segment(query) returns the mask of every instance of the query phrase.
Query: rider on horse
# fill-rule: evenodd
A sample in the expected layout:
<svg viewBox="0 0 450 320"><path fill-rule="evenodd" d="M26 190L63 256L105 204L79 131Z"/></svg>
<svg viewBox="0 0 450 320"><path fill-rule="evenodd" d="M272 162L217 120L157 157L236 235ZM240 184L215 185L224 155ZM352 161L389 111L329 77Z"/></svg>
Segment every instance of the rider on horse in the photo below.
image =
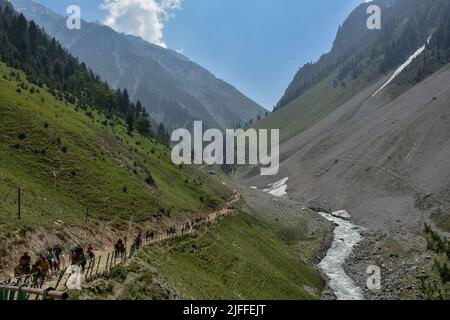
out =
<svg viewBox="0 0 450 320"><path fill-rule="evenodd" d="M25 274L29 274L30 272L31 257L30 256L26 251L21 257L19 263L19 265L24 275Z"/></svg>

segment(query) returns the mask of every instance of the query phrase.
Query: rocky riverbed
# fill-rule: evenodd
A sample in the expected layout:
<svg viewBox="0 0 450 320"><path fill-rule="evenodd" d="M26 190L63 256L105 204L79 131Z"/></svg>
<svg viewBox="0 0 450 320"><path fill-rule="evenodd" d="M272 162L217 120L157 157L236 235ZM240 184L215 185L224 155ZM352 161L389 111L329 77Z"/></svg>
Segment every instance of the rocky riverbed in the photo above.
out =
<svg viewBox="0 0 450 320"><path fill-rule="evenodd" d="M385 233L381 231L365 230L362 233L363 240L355 247L351 255L346 260L344 268L359 287L363 289L366 299L373 300L423 299L420 286L420 279L428 277L429 271L432 266L434 257L431 253L424 251L425 241L420 235L414 236L414 233L399 230L395 233ZM367 271L369 266L378 266L381 270L381 288L378 290L370 290L367 286L367 281L370 275Z"/></svg>

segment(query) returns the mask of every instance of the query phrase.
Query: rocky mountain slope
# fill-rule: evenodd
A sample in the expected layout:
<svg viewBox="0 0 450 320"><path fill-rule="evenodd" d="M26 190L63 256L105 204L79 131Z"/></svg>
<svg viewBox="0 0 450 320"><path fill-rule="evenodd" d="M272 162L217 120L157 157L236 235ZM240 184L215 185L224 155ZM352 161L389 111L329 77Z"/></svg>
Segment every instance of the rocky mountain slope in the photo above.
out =
<svg viewBox="0 0 450 320"><path fill-rule="evenodd" d="M412 4L411 14L382 31L379 38L358 51L365 52L381 46L371 59L360 58L358 53L346 60L353 63L344 76L340 76L348 66L348 61L337 66L332 74L297 99L291 104L258 123L256 127L283 125L279 127L286 140L281 149L281 171L278 178L290 176L291 194L311 200L317 200L328 203L333 208L345 206L354 210L356 217L360 214L375 223L388 222L388 216L378 219L377 215L391 214L395 221L404 214L420 217L415 201L421 197L432 194L436 196L436 204L447 201L449 188L447 181L450 173L443 159L448 158L446 147L449 142L447 117L448 113L447 95L450 84L447 80L448 49L450 44L445 13L450 11L450 7L446 1L422 1L418 7ZM371 80L369 76L374 70L378 72L398 59L389 57L391 46L399 46L402 42L409 43L415 41L423 44L411 45L412 51L389 71ZM396 207L383 210L382 198ZM365 205L364 196L367 192L371 204ZM414 222L410 216L404 223ZM269 182L266 177L259 185ZM414 29L425 26L421 32ZM252 177L248 172L243 178ZM396 75L387 85L386 81Z"/></svg>
<svg viewBox="0 0 450 320"><path fill-rule="evenodd" d="M445 163L450 156L450 112L448 101L450 93L449 70L444 69L390 102L384 95L371 96L383 80L362 91L318 123L282 145L280 172L279 177L289 177L289 195L310 203L317 202L336 210L345 208L351 212L355 220L360 223L388 229L395 226L410 225L421 226L423 204L427 210L429 206L450 203L450 169ZM252 177L247 184L263 186L276 178L266 179Z"/></svg>
<svg viewBox="0 0 450 320"><path fill-rule="evenodd" d="M260 122L255 126L280 128L284 142L281 147L280 173L275 177L254 176L254 171L242 168L238 180L249 187L255 186L259 189L282 178L289 177L287 192L289 197L300 202L333 210L347 210L354 222L366 228L365 239L349 262L348 270L361 286L365 286L367 266L380 265L385 276L381 292L366 291L368 298L419 298L420 285L419 278L431 268L431 257L425 253L426 243L423 233L423 223L431 223L443 232L448 231L450 204L450 170L448 164L450 157L450 68L450 41L447 15L450 10L448 1L430 1L424 0L414 5L407 16L386 27L377 38L337 65L330 74L286 106ZM405 268L412 272L404 275Z"/></svg>
<svg viewBox="0 0 450 320"><path fill-rule="evenodd" d="M413 10L418 0L377 0L369 3L359 5L340 26L331 50L325 54L315 63L309 63L301 67L286 90L283 96L277 104L276 109L281 109L302 95L322 80L331 74L336 67L355 52L366 46L378 38L381 32L378 30L369 30L366 26L366 22L368 17L367 10L368 5L378 5L382 13L382 30L387 26L403 19Z"/></svg>

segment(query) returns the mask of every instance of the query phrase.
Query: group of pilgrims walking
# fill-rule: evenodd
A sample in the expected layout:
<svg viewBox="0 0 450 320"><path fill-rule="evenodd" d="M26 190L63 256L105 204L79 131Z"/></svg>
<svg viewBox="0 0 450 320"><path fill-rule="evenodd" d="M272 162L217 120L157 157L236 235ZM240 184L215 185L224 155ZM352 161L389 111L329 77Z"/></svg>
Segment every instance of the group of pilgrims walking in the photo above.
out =
<svg viewBox="0 0 450 320"><path fill-rule="evenodd" d="M51 272L61 271L61 268L64 262L63 247L59 245L47 248L44 252L38 254L34 264L32 264L32 258L28 252L24 252L19 260L19 264L14 268L14 277L21 277L29 275L33 275L36 281L33 281L35 287L42 287L45 280L49 278ZM207 217L193 219L183 225L178 229L175 227L169 227L165 232L159 232L155 230L150 230L146 231L144 237L140 231L132 241L129 254L132 255L142 247L144 243L148 244L177 236L179 231L182 236L189 234L198 229L201 224L208 221ZM95 251L92 244L88 244L85 249L79 244L70 249L70 266L76 266L81 268L81 272L84 273L86 265L90 260L95 259ZM113 254L114 258L124 258L127 254L127 236L117 239L114 245L114 250Z"/></svg>

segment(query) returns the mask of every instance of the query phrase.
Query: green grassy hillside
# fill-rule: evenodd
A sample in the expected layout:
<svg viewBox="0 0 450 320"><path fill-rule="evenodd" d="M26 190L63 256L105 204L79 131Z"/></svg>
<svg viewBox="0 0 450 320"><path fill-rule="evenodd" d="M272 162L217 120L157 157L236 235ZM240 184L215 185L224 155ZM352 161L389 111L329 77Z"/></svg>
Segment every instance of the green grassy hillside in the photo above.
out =
<svg viewBox="0 0 450 320"><path fill-rule="evenodd" d="M184 238L178 238L150 246L143 251L126 267L117 267L110 279L100 279L88 289L82 292L80 298L95 298L99 298L118 299L318 299L325 283L319 274L312 266L310 262L304 262L293 244L280 237L281 227L242 212L235 216L224 219L212 226L202 229L200 233ZM298 233L303 233L299 228Z"/></svg>
<svg viewBox="0 0 450 320"><path fill-rule="evenodd" d="M38 238L41 232L54 232L52 225L55 220L64 220L69 237L74 225L87 232L95 232L98 221L111 222L114 228L123 229L132 221L175 222L221 207L234 193L217 178L212 178L200 169L188 166L174 166L171 162L168 148L157 142L134 133L129 135L121 118L109 118L91 108L82 109L50 94L47 89L30 84L23 73L0 64L0 237L7 239L0 251L15 254L15 246L38 251L44 247L46 240L37 240L35 244L27 242ZM242 212L235 216L228 217L192 236L174 239L145 248L127 267L117 267L110 279L100 278L81 293L71 293L75 299L78 294L83 298L166 299L187 298L210 299L318 299L325 283L301 249L308 247L295 237L304 238L305 228L303 221L293 224L289 230ZM22 190L21 204L22 214L20 221L17 216L17 186ZM29 237L27 232L36 228L39 232ZM89 205L89 218L85 220L85 207ZM85 240L93 241L95 235L89 236Z"/></svg>
<svg viewBox="0 0 450 320"><path fill-rule="evenodd" d="M130 220L141 221L157 217L180 218L193 213L206 212L221 205L233 192L203 172L192 167L176 167L171 162L169 149L155 141L136 134L128 135L122 118L108 117L92 109L78 108L64 100L61 95L52 96L45 87L40 88L29 83L23 73L0 64L0 233L17 230L23 227L46 225L57 219L76 225L85 224L85 207L89 206L89 221L105 220L112 221L119 226ZM22 188L22 220L17 220L17 187Z"/></svg>
<svg viewBox="0 0 450 320"><path fill-rule="evenodd" d="M352 79L346 81L344 86L341 84L335 88L334 81L337 75L337 70L333 74L326 78L299 97L284 107L273 113L268 117L261 120L255 123L254 127L264 129L280 129L280 141L284 142L298 134L304 131L318 122L348 100L357 92L366 86L368 82Z"/></svg>

